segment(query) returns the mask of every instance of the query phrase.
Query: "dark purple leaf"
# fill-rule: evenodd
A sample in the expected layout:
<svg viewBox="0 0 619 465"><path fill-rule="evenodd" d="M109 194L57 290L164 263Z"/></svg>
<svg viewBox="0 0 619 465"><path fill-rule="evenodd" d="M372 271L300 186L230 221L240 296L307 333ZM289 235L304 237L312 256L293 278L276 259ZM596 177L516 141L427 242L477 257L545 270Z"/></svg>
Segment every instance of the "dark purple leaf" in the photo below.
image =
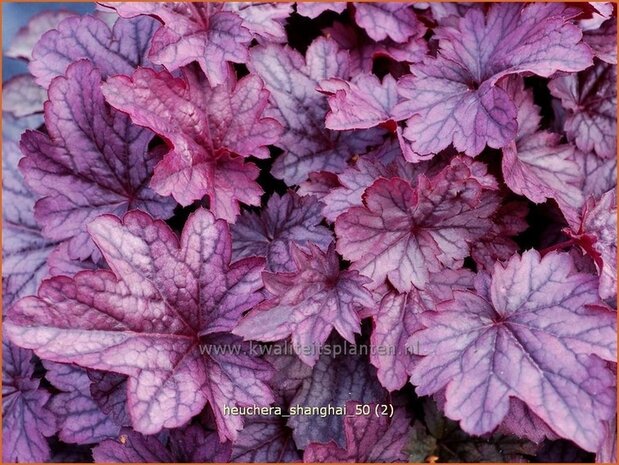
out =
<svg viewBox="0 0 619 465"><path fill-rule="evenodd" d="M244 212L231 229L233 240L232 250L234 259L252 256L266 257L267 261L267 270L277 272L292 271L296 269L291 256L291 247L294 245L307 252L309 242L319 246L322 250L326 250L333 238L331 231L320 224L323 218L321 211L323 204L317 201L315 197L300 197L291 190L282 196L275 194L271 197L263 210L258 214L251 212Z"/></svg>
<svg viewBox="0 0 619 465"><path fill-rule="evenodd" d="M3 360L2 397L3 431L2 446L3 462L44 462L50 458L50 450L46 438L52 435L57 431L56 420L46 405L50 397L50 393L45 389L40 387L40 379L34 377L34 363L32 351L19 348L3 337Z"/></svg>

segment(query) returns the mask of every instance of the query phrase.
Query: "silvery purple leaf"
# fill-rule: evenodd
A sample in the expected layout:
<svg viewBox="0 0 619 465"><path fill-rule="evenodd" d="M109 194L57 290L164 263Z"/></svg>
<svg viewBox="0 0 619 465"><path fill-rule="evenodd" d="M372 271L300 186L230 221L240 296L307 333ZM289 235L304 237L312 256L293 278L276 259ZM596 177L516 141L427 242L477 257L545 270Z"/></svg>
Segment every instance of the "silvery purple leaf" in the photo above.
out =
<svg viewBox="0 0 619 465"><path fill-rule="evenodd" d="M553 78L548 85L552 95L560 99L562 105L567 111L564 128L569 140L574 142L579 149L586 153L593 151L601 158L616 158L616 141L617 123L616 104L617 100L616 85L616 66L597 61L594 67L577 74L567 74Z"/></svg>
<svg viewBox="0 0 619 465"><path fill-rule="evenodd" d="M311 44L304 57L296 51L288 47L273 45L254 47L250 52L249 69L261 77L271 94L271 105L267 114L279 120L285 128L285 132L276 145L286 151L273 163L272 174L290 184L297 184L306 179L311 172L318 171L340 172L345 168L347 160L355 153L365 153L369 147L382 143L381 130L332 132L323 127L328 107L325 97L316 90L320 81L334 77L349 78L348 54L331 39L319 38Z"/></svg>
<svg viewBox="0 0 619 465"><path fill-rule="evenodd" d="M93 398L90 391L91 381L86 370L72 365L43 361L43 365L47 369L46 378L54 387L62 391L51 398L48 408L56 417L59 430L58 434L60 439L65 442L75 444L93 444L108 438L117 437L121 426L117 424L101 410Z"/></svg>
<svg viewBox="0 0 619 465"><path fill-rule="evenodd" d="M122 220L110 215L102 215L90 224L89 230L111 269L78 273L74 278L60 276L44 281L37 296L27 297L17 302L8 313L5 327L11 340L23 347L33 349L43 359L128 375L127 402L134 429L145 434L156 434L164 427L171 428L183 425L209 403L214 410L220 439L234 438L242 425L240 417L223 416L223 405L268 404L274 400L265 382L271 375L271 366L248 353L245 346L229 333L243 313L262 300L260 273L265 265L262 258L245 259L230 265L231 240L227 224L200 208L188 219L180 240L165 223L139 211L129 212ZM238 352L215 349L222 346L240 346Z"/></svg>
<svg viewBox="0 0 619 465"><path fill-rule="evenodd" d="M462 428L472 434L483 434L494 430L507 414L510 396L520 399L555 432L575 442L584 449L594 451L602 440L602 423L614 414L614 376L603 359L614 360L616 356L616 321L614 313L598 306L586 306L599 301L596 277L576 272L569 254L552 252L542 258L538 252L530 249L521 256L515 255L504 266L499 263L494 267L489 301L472 292L454 290L454 298L440 304L434 312L424 312L422 322L427 329L413 334L411 342L423 359L414 367L411 379L419 395L428 395L446 388L445 415L459 421Z"/></svg>
<svg viewBox="0 0 619 465"><path fill-rule="evenodd" d="M34 47L29 68L39 85L47 89L55 77L64 75L70 64L81 59L89 59L104 78L117 74L130 74L136 67L149 65L146 55L152 35L159 26L157 22L151 18L146 17L128 20L120 18L115 24L112 30L101 20L92 16L75 16L63 20L57 27L44 34Z"/></svg>
<svg viewBox="0 0 619 465"><path fill-rule="evenodd" d="M517 128L517 109L511 98L496 84L504 75L530 73L548 77L557 71L581 71L592 64L592 55L589 47L581 43L582 31L570 21L575 12L559 4L498 4L491 5L486 15L480 9L470 9L451 26L444 26L436 31L439 42L439 52L437 58L427 58L424 64L416 67L410 94L411 108L415 114L408 122L404 136L412 142L412 150L421 154L436 153L452 144L458 150L472 156L479 154L487 146L500 149L515 139Z"/></svg>

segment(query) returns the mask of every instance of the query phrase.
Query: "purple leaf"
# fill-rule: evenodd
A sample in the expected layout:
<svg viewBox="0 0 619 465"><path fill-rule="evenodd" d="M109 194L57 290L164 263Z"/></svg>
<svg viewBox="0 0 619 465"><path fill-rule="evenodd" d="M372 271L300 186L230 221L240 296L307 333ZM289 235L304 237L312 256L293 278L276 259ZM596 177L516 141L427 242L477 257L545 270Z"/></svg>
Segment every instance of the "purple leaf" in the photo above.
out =
<svg viewBox="0 0 619 465"><path fill-rule="evenodd" d="M524 82L519 78L512 78L505 86L508 93L518 108L518 121L519 127L516 139L503 148L502 169L505 182L512 191L525 196L534 203L542 203L550 198L554 199L570 224L577 222L578 213L584 201L580 187L582 183L582 172L579 166L574 160L574 147L569 144L560 144L561 135L543 131L537 132L540 119L538 106L534 105L532 92L524 88Z"/></svg>
<svg viewBox="0 0 619 465"><path fill-rule="evenodd" d="M25 26L21 27L11 42L11 44L5 52L7 57L31 60L33 49L43 34L50 30L55 29L64 19L74 16L73 12L65 10L57 10L53 11L42 11L31 18Z"/></svg>
<svg viewBox="0 0 619 465"><path fill-rule="evenodd" d="M614 418L604 424L604 439L596 453L596 463L613 463L617 461L617 419Z"/></svg>
<svg viewBox="0 0 619 465"><path fill-rule="evenodd" d="M21 156L18 143L21 132L25 129L40 126L42 118L38 115L20 119L16 119L8 114L3 114L2 166L3 176L2 202L3 206L2 213L3 218L2 227L3 249L2 286L3 304L5 309L16 299L36 292L40 282L47 274L46 260L55 243L43 237L39 224L35 220L33 211L36 198L25 185L17 166Z"/></svg>
<svg viewBox="0 0 619 465"><path fill-rule="evenodd" d="M398 43L388 39L378 42L371 39L359 28L349 25L345 25L339 22L335 22L332 27L326 28L325 32L343 48L349 52L350 71L353 76L362 73L371 73L376 59L381 57L390 59L397 62L416 63L422 62L428 50L427 44L423 37L426 28L420 28L404 43Z"/></svg>
<svg viewBox="0 0 619 465"><path fill-rule="evenodd" d="M548 85L552 95L560 99L562 105L567 111L564 128L569 140L574 142L579 149L586 153L593 151L601 158L615 158L617 149L616 140L617 125L616 104L617 100L616 83L616 66L598 62L594 67L577 74L568 74L552 79Z"/></svg>
<svg viewBox="0 0 619 465"><path fill-rule="evenodd" d="M88 376L91 381L90 388L90 393L93 399L97 404L101 411L110 417L115 424L128 427L131 423L127 409L127 377L122 375L111 372L104 372L93 370L88 370Z"/></svg>
<svg viewBox="0 0 619 465"><path fill-rule="evenodd" d="M292 432L285 424L285 418L274 416L256 416L246 418L245 424L233 446L231 460L233 462L246 463L299 462L301 457L292 438Z"/></svg>
<svg viewBox="0 0 619 465"><path fill-rule="evenodd" d="M9 113L18 118L34 114L43 112L43 104L47 99L47 92L35 82L33 77L29 74L18 75L3 83L2 95L3 101L3 111Z"/></svg>
<svg viewBox="0 0 619 465"><path fill-rule="evenodd" d="M258 206L262 190L255 180L258 174L257 167L250 163L244 163L242 157L254 156L266 159L269 155L267 145L277 142L282 127L274 119L262 117L269 94L258 77L251 75L236 82L231 75L228 82L212 89L198 73L186 70L181 78L175 78L166 71L158 72L148 69L138 69L131 78L120 76L109 79L102 88L108 102L118 109L128 113L136 124L150 128L169 142L171 149L156 167L151 186L162 195L172 194L179 203L186 206L208 194L211 209L217 217L233 222L239 211L239 202ZM184 112L178 112L177 108L185 108Z"/></svg>
<svg viewBox="0 0 619 465"><path fill-rule="evenodd" d="M356 401L360 403L370 403L384 400L385 393L375 378L375 371L367 362L367 358L352 352L348 353L342 352L352 348L338 342L334 337L330 341L331 354L323 353L314 368L310 377L304 380L300 390L290 403L291 408L317 407L330 408L345 407L348 401ZM294 432L293 436L297 447L303 449L313 442L326 443L333 441L340 447L345 447L344 418L338 415L327 415L324 419L317 415L297 415L291 417L288 424L293 428ZM335 356L335 350L340 350L342 355Z"/></svg>
<svg viewBox="0 0 619 465"><path fill-rule="evenodd" d="M585 253L592 258L599 274L599 295L605 300L614 300L617 294L617 198L616 189L614 188L604 194L597 200L589 199L583 209L582 220L577 231L567 231Z"/></svg>
<svg viewBox="0 0 619 465"><path fill-rule="evenodd" d="M247 49L252 37L250 30L244 27L242 18L235 13L225 10L225 3L186 3L180 2L162 3L123 2L119 3L103 3L104 6L115 9L121 17L130 18L143 15L150 15L159 19L164 24L157 31L153 37L148 57L155 63L163 65L172 72L196 60L212 86L223 84L227 81L230 68L228 62L243 63L247 60Z"/></svg>
<svg viewBox="0 0 619 465"><path fill-rule="evenodd" d="M462 260L469 255L470 244L485 235L491 227L490 217L498 207L498 199L490 191L481 198L482 186L477 180L469 165L456 157L450 165L431 178L420 175L415 187L400 178L380 178L365 191L363 207L353 207L338 217L335 224L339 252L347 259L352 261L352 268L371 278L376 287L388 279L399 292L409 291L414 286L424 288L428 282L429 273L441 271L444 267L455 269L462 267Z"/></svg>
<svg viewBox="0 0 619 465"><path fill-rule="evenodd" d="M407 41L412 35L423 35L425 28L415 15L414 11L408 3L355 3L355 20L359 26L361 26L373 40L380 41L389 37L396 42L402 43Z"/></svg>
<svg viewBox="0 0 619 465"><path fill-rule="evenodd" d="M278 2L270 3L254 3L230 2L222 4L224 9L235 13L243 19L243 26L247 28L259 42L268 42L285 43L287 39L284 23L291 13L293 8L293 3Z"/></svg>
<svg viewBox="0 0 619 465"><path fill-rule="evenodd" d="M308 355L307 348L317 349L327 340L333 328L348 341L354 343L356 333L361 333L359 310L363 307L374 307L374 301L371 293L363 286L370 280L361 276L355 271L341 271L334 243L330 246L326 253L310 242L308 254L292 245L291 256L297 271L286 273L263 273L264 286L271 295L260 305L246 315L233 332L247 340L272 341L282 340L291 335L293 346L300 359L312 367L319 358L318 350L313 350Z"/></svg>
<svg viewBox="0 0 619 465"><path fill-rule="evenodd" d="M251 256L265 257L267 261L267 270L277 272L290 272L296 269L292 259L290 248L294 245L307 252L309 242L319 246L322 250L326 250L333 238L331 231L320 224L323 218L321 211L323 204L317 201L315 197L299 197L293 190L280 197L276 193L270 198L265 208L258 214L251 212L244 212L232 228L233 246L232 248L234 260Z"/></svg>
<svg viewBox="0 0 619 465"><path fill-rule="evenodd" d="M102 75L90 62L80 61L68 67L66 76L55 79L49 90L50 100L45 109L47 134L31 131L25 133L21 141L21 148L25 156L19 166L32 190L42 197L35 206L35 216L42 226L46 237L59 241L68 241L68 251L71 258L86 259L97 250L85 229L94 218L104 213L122 214L130 209L141 208L157 216L166 218L171 215L174 205L171 199L163 199L146 186L158 157L148 151L148 145L153 136L151 132L132 125L127 116L106 106L100 87Z"/></svg>
<svg viewBox="0 0 619 465"><path fill-rule="evenodd" d="M381 82L374 74L359 74L351 83L337 78L328 79L320 83L319 90L329 96L328 100L331 111L326 115L326 127L333 130L364 129L375 127L390 122L402 121L410 117L412 113L408 111L405 104L398 91L398 82L390 75L386 75Z"/></svg>
<svg viewBox="0 0 619 465"><path fill-rule="evenodd" d="M341 13L345 10L347 6L347 2L296 2L296 10L299 15L314 19L324 12L327 11L332 11L337 13Z"/></svg>
<svg viewBox="0 0 619 465"><path fill-rule="evenodd" d="M126 214L123 221L109 215L100 217L88 227L111 269L78 273L74 278L57 277L44 281L37 296L19 300L7 315L6 328L11 339L21 346L34 349L39 356L49 360L128 375L128 406L134 430L146 434L156 433L163 427L173 428L184 424L209 402L215 413L219 434L222 439L235 437L242 424L241 418L222 415L224 405L268 404L274 400L264 381L270 376L270 366L246 354L244 346L228 333L244 312L262 300L260 274L265 261L255 258L242 260L230 266L231 240L226 223L213 217L207 210L199 209L187 220L180 242L168 226L137 210Z"/></svg>
<svg viewBox="0 0 619 465"><path fill-rule="evenodd" d="M44 361L44 365L47 370L46 377L51 384L62 392L53 396L48 407L56 417L59 429L58 436L63 442L78 444L92 444L117 435L121 427L116 423L101 410L91 395L90 390L91 381L86 370L75 366Z"/></svg>
<svg viewBox="0 0 619 465"><path fill-rule="evenodd" d="M407 347L407 342L413 333L423 328L419 316L425 311L432 310L439 302L453 298L452 289L461 289L472 288L473 274L469 270L447 271L431 275L427 289L423 290L414 288L408 293L399 293L392 291L386 294L381 301L378 311L373 315L374 327L371 338L371 343L374 349L370 355L370 361L377 369L377 376L383 387L390 391L401 389L407 383L415 363L419 357L414 356L411 348Z"/></svg>
<svg viewBox="0 0 619 465"><path fill-rule="evenodd" d="M406 161L398 147L396 156L392 159L382 159L377 155L369 154L358 159L354 164L347 167L345 171L337 175L338 185L330 186L323 198L324 207L323 213L328 220L335 221L338 216L352 207L363 205L363 195L366 189L381 177L388 178L398 177L411 182L411 185L416 185L417 179L420 174L433 175L446 166L446 158L436 157L430 161L413 164Z"/></svg>
<svg viewBox="0 0 619 465"><path fill-rule="evenodd" d="M519 248L513 238L527 229L529 225L526 220L528 212L527 205L523 202L514 201L502 204L493 216L493 222L490 231L483 237L472 245L471 250L471 256L475 261L479 269L491 271L496 261L507 261Z"/></svg>
<svg viewBox="0 0 619 465"><path fill-rule="evenodd" d="M547 77L558 71L581 71L592 64L591 51L587 45L581 43L582 31L569 21L576 13L560 4L493 4L486 15L480 9L471 9L451 27L445 26L437 30L440 48L437 58L427 58L424 64L416 67L409 99L411 108L416 114L408 122L404 136L412 142L412 149L421 154L437 153L452 143L456 149L472 156L479 154L486 145L495 148L502 148L515 138L517 129L515 104L496 83L508 74L531 73Z"/></svg>
<svg viewBox="0 0 619 465"><path fill-rule="evenodd" d="M98 268L97 264L90 259L82 261L71 259L69 252L69 242L62 242L50 252L47 258L47 264L49 272L49 276L59 276L57 275L73 276L80 271L87 270L92 270ZM35 290L31 293L34 294Z"/></svg>
<svg viewBox="0 0 619 465"><path fill-rule="evenodd" d="M45 407L50 397L48 390L39 387L41 381L33 376L34 370L33 355L31 351L19 348L8 342L3 332L2 397L3 429L2 452L3 462L43 462L49 459L50 451L46 437L53 435L57 430L54 415Z"/></svg>
<svg viewBox="0 0 619 465"><path fill-rule="evenodd" d="M304 462L314 463L335 462L378 463L385 462L408 462L408 458L404 450L411 434L410 419L404 409L397 409L390 421L386 416L366 415L354 415L356 402L348 402L347 407L348 414L344 421L344 429L346 441L345 449L332 442L324 444L312 443L307 446L304 452ZM371 406L373 412L375 406Z"/></svg>
<svg viewBox="0 0 619 465"><path fill-rule="evenodd" d="M117 440L107 440L103 441L93 449L93 456L95 463L146 463L150 462L169 463L175 461L171 454L156 436L144 436L134 431L125 428L121 432Z"/></svg>
<svg viewBox="0 0 619 465"><path fill-rule="evenodd" d="M412 344L424 358L414 367L411 380L420 395L428 395L446 388L445 415L460 422L461 427L470 434L484 434L496 428L507 414L510 396L520 399L554 431L585 449L595 451L602 438L602 423L614 414L614 376L599 357L612 361L616 356L616 323L614 313L599 307L585 306L598 302L596 277L576 272L570 255L553 252L543 258L533 249L520 256L516 255L504 266L495 264L490 290L490 301L470 292L454 290L454 298L438 305L436 311L423 313L422 319L425 329L412 335Z"/></svg>
<svg viewBox="0 0 619 465"><path fill-rule="evenodd" d="M547 424L528 408L526 404L517 398L511 397L509 409L501 424L498 428L497 432L514 435L519 437L526 438L538 444L547 439L558 439L558 437L550 428Z"/></svg>
<svg viewBox="0 0 619 465"><path fill-rule="evenodd" d="M617 50L616 46L617 38L617 20L616 16L612 16L607 20L598 28L590 30L585 30L583 38L584 42L590 46L597 57L603 61L610 64L617 64Z"/></svg>
<svg viewBox="0 0 619 465"><path fill-rule="evenodd" d="M284 154L277 158L271 171L273 175L284 180L288 184L297 184L306 179L311 172L318 171L340 172L345 168L347 160L355 153L364 153L368 147L382 143L381 131L377 130L352 132L348 131L335 133L327 130L323 125L328 106L325 98L316 89L320 81L334 77L349 78L348 53L339 48L335 41L319 37L308 48L305 58L293 49L276 45L254 47L250 52L249 69L261 77L271 94L272 105L268 110L268 115L275 117L284 125L285 132L276 145L284 150Z"/></svg>
<svg viewBox="0 0 619 465"><path fill-rule="evenodd" d="M96 463L142 463L146 462L181 463L229 462L231 450L230 443L219 443L216 432L207 430L199 424L191 424L184 427L172 430L167 435L161 434L157 436L145 436L128 429L123 429L118 439L103 441L93 449L93 456Z"/></svg>
<svg viewBox="0 0 619 465"><path fill-rule="evenodd" d="M584 153L578 150L574 150L573 159L579 165L583 172L581 189L585 199L591 196L599 197L603 194L617 185L617 158L603 159L597 156L594 152Z"/></svg>
<svg viewBox="0 0 619 465"><path fill-rule="evenodd" d="M101 20L92 16L74 17L63 20L57 28L45 33L32 52L32 60L29 66L30 72L35 76L37 83L47 89L54 77L64 75L70 64L81 59L89 59L99 70L103 78L118 74L130 74L136 67L147 65L146 54L152 36L158 26L157 22L150 18L126 19L118 19L112 30Z"/></svg>

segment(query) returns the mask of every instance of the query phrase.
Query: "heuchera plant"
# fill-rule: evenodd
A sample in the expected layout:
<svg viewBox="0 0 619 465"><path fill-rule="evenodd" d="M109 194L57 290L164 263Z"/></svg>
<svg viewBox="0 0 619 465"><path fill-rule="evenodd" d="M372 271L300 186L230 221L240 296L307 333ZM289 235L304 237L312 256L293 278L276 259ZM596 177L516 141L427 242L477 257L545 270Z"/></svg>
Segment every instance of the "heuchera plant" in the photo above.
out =
<svg viewBox="0 0 619 465"><path fill-rule="evenodd" d="M616 153L616 7L609 3L464 4L448 3L112 3L99 3L88 16L59 11L37 14L18 33L5 55L27 61L29 72L3 83L3 462L341 462L616 461L617 242Z"/></svg>

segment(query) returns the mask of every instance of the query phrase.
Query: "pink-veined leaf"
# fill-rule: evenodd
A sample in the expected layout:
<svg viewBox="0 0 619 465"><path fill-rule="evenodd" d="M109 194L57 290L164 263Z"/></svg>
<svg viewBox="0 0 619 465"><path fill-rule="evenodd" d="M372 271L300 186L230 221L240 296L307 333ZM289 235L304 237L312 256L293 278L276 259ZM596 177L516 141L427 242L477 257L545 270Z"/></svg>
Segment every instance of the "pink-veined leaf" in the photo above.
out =
<svg viewBox="0 0 619 465"><path fill-rule="evenodd" d="M422 289L426 286L430 273L440 271L444 268L461 269L463 259L469 255L470 244L484 236L491 228L490 216L498 209L498 197L489 191L485 191L482 198L483 187L471 169L471 165L456 157L450 165L431 178L420 174L415 186L400 178L380 178L365 191L362 207L353 207L338 217L335 223L338 251L347 259L352 261L352 268L371 278L374 286L381 285L387 278L399 292L410 291L413 285Z"/></svg>
<svg viewBox="0 0 619 465"><path fill-rule="evenodd" d="M93 444L108 438L117 437L121 426L117 424L101 410L93 398L90 391L91 381L86 370L72 365L44 361L43 364L47 371L46 378L53 386L61 391L52 397L48 406L50 410L56 417L59 429L58 436L64 442L75 444Z"/></svg>
<svg viewBox="0 0 619 465"><path fill-rule="evenodd" d="M263 273L263 280L266 289L270 294L264 302L251 311L242 319L233 332L247 340L272 341L282 340L290 336L299 358L312 367L319 358L318 348L325 342L334 329L350 343L354 343L356 333L361 333L359 310L364 307L372 308L375 304L371 293L363 286L371 280L359 275L357 271L340 270L339 259L333 243L325 253L312 243L307 254L295 246L291 246L291 257L295 265L296 271L285 273ZM309 354L307 347L312 349Z"/></svg>
<svg viewBox="0 0 619 465"><path fill-rule="evenodd" d="M263 116L269 94L258 77L251 75L236 82L233 76L224 84L212 89L199 73L186 69L182 78L176 78L166 71L158 72L148 69L139 69L131 77L119 76L109 79L103 86L103 92L111 105L129 114L136 124L150 128L165 139L172 148L155 168L151 186L162 195L173 195L178 202L186 206L208 194L211 209L217 217L233 222L238 214L240 202L258 206L262 190L255 180L258 175L258 168L253 163L244 163L243 157L254 156L267 159L269 153L267 145L276 143L281 132L281 126L276 120Z"/></svg>
<svg viewBox="0 0 619 465"><path fill-rule="evenodd" d="M614 360L616 356L616 321L614 313L600 307L586 305L598 303L597 277L576 272L569 254L552 252L542 258L537 251L529 250L521 256L515 255L504 266L497 263L492 276L489 301L473 292L455 290L453 299L439 304L435 312L424 312L422 322L426 328L412 336L411 343L424 358L414 366L411 382L416 385L418 395L428 395L446 388L445 414L458 422L470 434L484 434L496 428L507 414L510 396L520 399L556 433L573 441L586 450L595 451L602 438L602 423L614 414L614 377L603 360Z"/></svg>
<svg viewBox="0 0 619 465"><path fill-rule="evenodd" d="M233 240L233 259L237 259L252 256L266 257L267 261L267 270L275 272L290 272L296 269L290 250L293 244L303 250L307 251L309 242L318 246L325 251L334 238L331 231L320 224L323 218L321 211L323 204L314 197L306 196L301 198L292 190L282 196L275 194L270 198L265 207L259 214L248 212L243 213L231 229Z"/></svg>
<svg viewBox="0 0 619 465"><path fill-rule="evenodd" d="M346 441L345 448L340 448L334 441L325 444L313 443L309 444L305 449L303 458L305 463L324 463L345 462L368 463L395 462L407 462L408 457L405 452L405 448L410 440L411 431L410 418L404 409L398 408L390 419L385 416L377 416L373 413L369 415L355 415L355 406L360 404L350 401L347 405L348 414L344 421L344 430ZM371 411L375 411L376 405L371 405Z"/></svg>
<svg viewBox="0 0 619 465"><path fill-rule="evenodd" d="M64 74L70 64L81 59L89 59L99 70L103 78L118 74L130 74L136 67L149 65L146 55L153 34L160 25L152 18L118 19L111 30L105 22L93 16L75 16L63 20L57 27L44 34L33 49L29 70L36 77L36 82L44 88L48 88L53 79Z"/></svg>
<svg viewBox="0 0 619 465"><path fill-rule="evenodd" d="M31 189L42 198L35 204L35 216L41 224L44 236L57 241L68 241L68 252L71 258L84 259L98 253L86 229L93 219L104 213L122 214L130 209L141 208L159 217L167 218L173 211L174 201L159 196L147 186L159 156L147 150L154 133L133 125L127 116L108 107L101 92L101 74L90 62L83 60L70 65L65 76L55 79L49 89L50 100L45 109L47 135L37 131L26 131L21 140L21 148L25 156L19 163L19 167Z"/></svg>
<svg viewBox="0 0 619 465"><path fill-rule="evenodd" d="M564 128L569 140L574 142L579 149L586 153L593 151L601 158L616 158L617 145L616 141L617 123L616 107L617 103L616 80L616 66L599 62L591 68L577 74L568 74L556 77L549 82L548 86L552 95L560 99L562 105L567 111Z"/></svg>
<svg viewBox="0 0 619 465"><path fill-rule="evenodd" d="M273 175L284 180L288 184L297 184L306 179L311 172L318 171L340 172L345 168L346 162L352 155L365 153L369 147L382 143L382 130L331 132L323 126L328 107L325 97L316 90L320 81L334 77L349 78L348 54L331 39L319 38L309 46L305 57L293 49L273 44L251 48L248 68L261 77L271 94L272 105L267 114L276 118L284 125L285 132L276 145L285 151L275 162L272 169Z"/></svg>
<svg viewBox="0 0 619 465"><path fill-rule="evenodd" d="M416 114L408 121L404 136L412 142L412 150L423 155L438 152L452 143L456 149L472 156L479 154L487 145L494 148L502 148L516 137L516 107L507 93L495 84L503 77L510 74L531 73L547 77L558 71L579 71L591 65L593 57L588 46L581 43L582 31L569 21L576 13L560 4L513 4L493 4L485 15L480 9L470 9L451 26L445 26L437 30L440 48L437 58L427 58L423 65L416 66L410 94L410 107Z"/></svg>
<svg viewBox="0 0 619 465"><path fill-rule="evenodd" d="M145 434L154 434L164 427L171 428L183 425L209 402L215 414L220 439L234 438L243 423L239 417L222 415L224 405L268 404L274 400L265 382L271 374L270 365L251 356L239 339L229 334L243 313L262 300L260 275L265 260L256 258L244 259L230 266L231 240L227 224L203 208L190 215L179 240L166 224L138 211L127 213L122 221L111 215L100 216L88 227L111 270L84 271L71 278L61 276L44 281L37 296L21 299L8 312L5 323L9 338L20 346L33 349L44 359L128 375L128 408L134 429ZM215 350L240 344L239 351Z"/></svg>
<svg viewBox="0 0 619 465"><path fill-rule="evenodd" d="M164 66L172 72L196 60L212 86L224 84L227 80L230 69L229 63L244 63L247 59L247 50L252 37L250 30L243 25L243 20L238 14L226 10L226 3L208 2L199 2L195 3L181 2L158 3L126 2L115 3L111 2L102 5L116 10L121 17L131 18L149 15L157 18L164 24L154 34L148 55L153 62Z"/></svg>

